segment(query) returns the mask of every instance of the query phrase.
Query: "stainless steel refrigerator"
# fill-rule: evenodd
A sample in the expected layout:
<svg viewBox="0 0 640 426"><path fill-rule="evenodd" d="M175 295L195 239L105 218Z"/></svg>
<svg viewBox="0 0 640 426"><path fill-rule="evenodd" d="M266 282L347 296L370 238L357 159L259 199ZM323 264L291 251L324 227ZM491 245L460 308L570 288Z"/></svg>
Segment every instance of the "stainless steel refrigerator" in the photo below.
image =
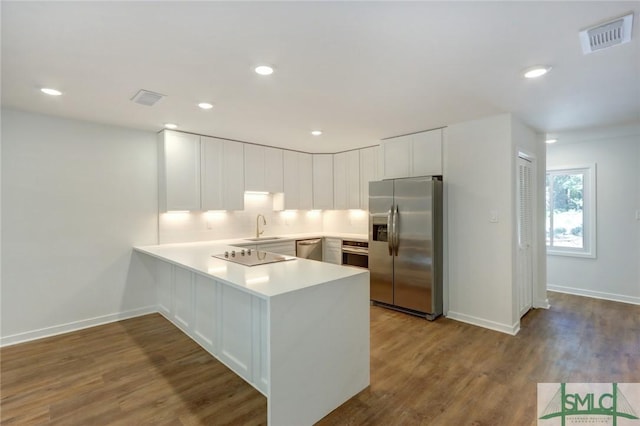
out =
<svg viewBox="0 0 640 426"><path fill-rule="evenodd" d="M442 314L442 266L443 262L442 249L442 182L439 178L424 177L369 182L369 249L370 297L374 303L426 317L430 321Z"/></svg>

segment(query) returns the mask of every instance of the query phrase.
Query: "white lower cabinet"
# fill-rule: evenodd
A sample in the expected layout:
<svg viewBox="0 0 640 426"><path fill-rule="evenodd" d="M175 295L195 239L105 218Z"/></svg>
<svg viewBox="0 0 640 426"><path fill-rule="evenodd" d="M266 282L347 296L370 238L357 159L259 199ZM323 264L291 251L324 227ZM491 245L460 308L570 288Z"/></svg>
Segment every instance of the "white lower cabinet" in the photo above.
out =
<svg viewBox="0 0 640 426"><path fill-rule="evenodd" d="M325 237L323 247L323 261L326 262L341 265L342 263L342 240L337 238L329 238Z"/></svg>
<svg viewBox="0 0 640 426"><path fill-rule="evenodd" d="M263 394L267 396L269 379L267 348L268 332L266 300L228 285L167 262L157 260L156 265L156 281L159 312L206 350L251 384Z"/></svg>
<svg viewBox="0 0 640 426"><path fill-rule="evenodd" d="M173 267L170 263L158 261L156 263L156 290L158 306L159 310L165 317L169 318L172 314L173 308L172 309L173 297Z"/></svg>
<svg viewBox="0 0 640 426"><path fill-rule="evenodd" d="M193 310L192 303L192 273L186 269L174 267L174 295L173 308L174 306L173 316L176 321L178 326L184 330L190 330L192 323Z"/></svg>
<svg viewBox="0 0 640 426"><path fill-rule="evenodd" d="M219 321L222 326L220 330L219 341L219 355L222 361L238 374L246 380L251 381L252 377L252 314L251 295L247 293L228 286L221 286L221 298L218 304Z"/></svg>
<svg viewBox="0 0 640 426"><path fill-rule="evenodd" d="M215 318L217 297L216 296L216 283L211 279L195 274L194 279L194 322L193 333L196 341L210 352L215 349L214 346L216 342L216 330L217 318Z"/></svg>

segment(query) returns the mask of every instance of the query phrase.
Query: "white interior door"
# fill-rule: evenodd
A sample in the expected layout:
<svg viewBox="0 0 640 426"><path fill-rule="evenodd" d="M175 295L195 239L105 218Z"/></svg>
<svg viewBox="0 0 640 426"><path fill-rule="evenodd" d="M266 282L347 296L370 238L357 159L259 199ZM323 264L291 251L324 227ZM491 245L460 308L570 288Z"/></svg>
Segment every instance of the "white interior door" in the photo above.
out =
<svg viewBox="0 0 640 426"><path fill-rule="evenodd" d="M533 291L533 231L534 205L533 195L535 192L534 168L531 160L523 157L518 157L517 168L518 172L517 193L517 236L518 240L517 263L517 278L518 298L520 317L527 313L532 307Z"/></svg>

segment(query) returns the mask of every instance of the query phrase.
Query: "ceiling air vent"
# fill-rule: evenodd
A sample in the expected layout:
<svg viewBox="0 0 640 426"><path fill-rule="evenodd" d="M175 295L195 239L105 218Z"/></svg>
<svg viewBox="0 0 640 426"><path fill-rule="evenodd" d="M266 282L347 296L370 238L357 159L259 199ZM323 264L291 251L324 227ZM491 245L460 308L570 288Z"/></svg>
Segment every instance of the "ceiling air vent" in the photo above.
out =
<svg viewBox="0 0 640 426"><path fill-rule="evenodd" d="M617 45L629 42L631 39L633 14L629 14L606 23L584 30L579 33L582 47L584 55L590 53Z"/></svg>
<svg viewBox="0 0 640 426"><path fill-rule="evenodd" d="M141 89L130 99L134 102L143 105L148 106L152 106L164 97L165 95Z"/></svg>

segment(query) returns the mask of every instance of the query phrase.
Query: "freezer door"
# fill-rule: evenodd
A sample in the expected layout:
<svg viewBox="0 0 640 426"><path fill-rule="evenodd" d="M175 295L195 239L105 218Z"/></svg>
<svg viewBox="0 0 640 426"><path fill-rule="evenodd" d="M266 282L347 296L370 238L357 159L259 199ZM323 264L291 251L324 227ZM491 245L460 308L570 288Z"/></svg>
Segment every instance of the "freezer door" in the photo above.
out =
<svg viewBox="0 0 640 426"><path fill-rule="evenodd" d="M392 209L393 199L393 181L369 182L369 260L370 282L370 300L392 304L393 300L393 259L390 253L391 234L389 213Z"/></svg>
<svg viewBox="0 0 640 426"><path fill-rule="evenodd" d="M419 178L417 179L401 179L395 181L394 195L398 213L397 222L397 255L394 259L394 305L425 313L433 313L439 309L435 306L434 289L434 181L429 178Z"/></svg>

